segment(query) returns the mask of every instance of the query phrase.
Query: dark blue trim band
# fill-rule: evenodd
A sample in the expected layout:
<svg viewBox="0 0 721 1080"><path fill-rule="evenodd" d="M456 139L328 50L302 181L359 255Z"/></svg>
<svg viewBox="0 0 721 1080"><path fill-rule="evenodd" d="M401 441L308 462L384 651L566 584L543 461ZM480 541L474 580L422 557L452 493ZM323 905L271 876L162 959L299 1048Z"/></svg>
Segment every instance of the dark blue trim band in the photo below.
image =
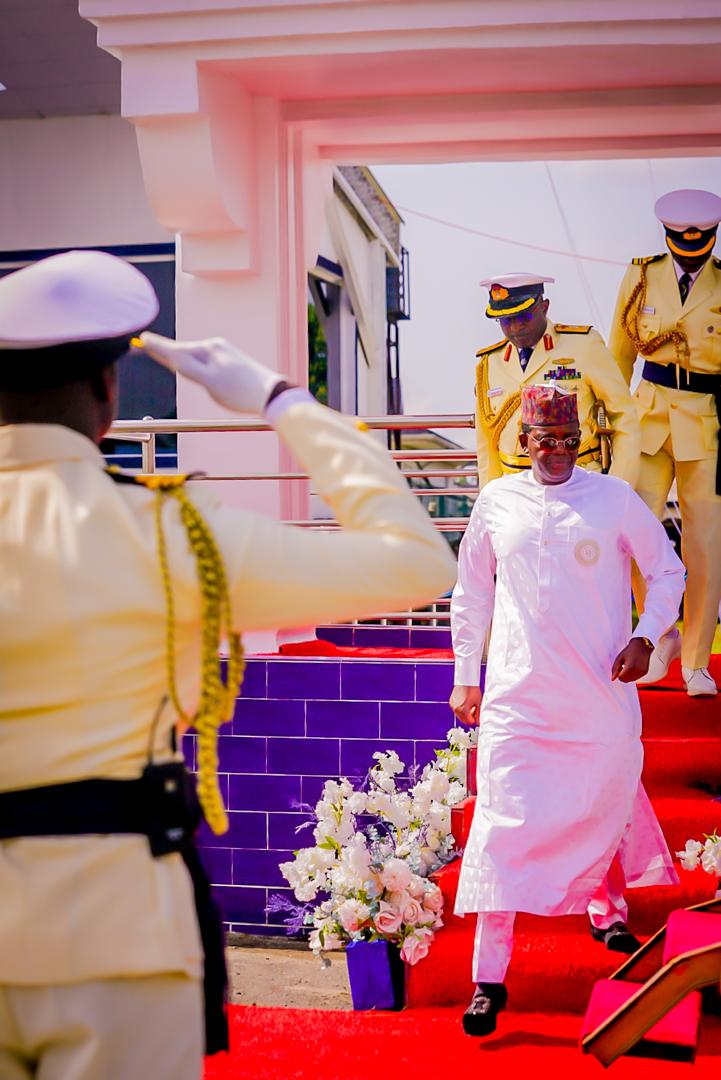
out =
<svg viewBox="0 0 721 1080"><path fill-rule="evenodd" d="M84 245L47 249L35 249L8 251L0 251L0 264L7 262L33 262L41 259L72 250L91 251L101 251L123 258L162 255L170 255L175 256L175 243L163 243L120 245L105 246L101 245L88 246Z"/></svg>

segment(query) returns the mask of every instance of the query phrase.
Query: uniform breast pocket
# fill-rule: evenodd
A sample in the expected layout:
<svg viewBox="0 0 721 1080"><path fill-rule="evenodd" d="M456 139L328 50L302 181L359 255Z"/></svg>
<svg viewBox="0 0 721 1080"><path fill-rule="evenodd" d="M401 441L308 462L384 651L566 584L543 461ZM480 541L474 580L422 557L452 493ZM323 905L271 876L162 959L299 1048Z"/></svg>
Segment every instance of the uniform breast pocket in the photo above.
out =
<svg viewBox="0 0 721 1080"><path fill-rule="evenodd" d="M715 312L713 316L709 318L708 323L705 328L704 347L704 351L709 358L716 363L721 362L721 322Z"/></svg>
<svg viewBox="0 0 721 1080"><path fill-rule="evenodd" d="M637 324L639 337L643 341L649 341L659 333L661 328L661 316L641 313L638 318Z"/></svg>
<svg viewBox="0 0 721 1080"><path fill-rule="evenodd" d="M565 546L565 561L570 571L583 579L590 579L595 573L601 560L604 545L602 532L590 526L570 526L568 530L568 538Z"/></svg>

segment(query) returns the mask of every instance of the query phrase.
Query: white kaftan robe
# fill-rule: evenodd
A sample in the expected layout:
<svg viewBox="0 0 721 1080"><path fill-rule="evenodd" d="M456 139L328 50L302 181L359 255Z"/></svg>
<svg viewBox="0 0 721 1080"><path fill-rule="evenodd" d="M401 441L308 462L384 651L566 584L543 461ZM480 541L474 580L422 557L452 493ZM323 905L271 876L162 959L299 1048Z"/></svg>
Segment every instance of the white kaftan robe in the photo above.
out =
<svg viewBox="0 0 721 1080"><path fill-rule="evenodd" d="M610 680L613 661L631 637L630 565L633 557L648 583L647 605L634 634L656 641L675 620L684 585L684 569L658 521L625 481L576 468L567 482L543 486L530 471L493 480L480 493L459 553L459 572L451 607L456 685L478 685L485 634L493 619L480 721L477 803L460 876L455 912L518 911L550 915L584 912L618 852L629 885L673 883L677 880L668 849L640 780L642 765L641 716L636 685Z"/></svg>

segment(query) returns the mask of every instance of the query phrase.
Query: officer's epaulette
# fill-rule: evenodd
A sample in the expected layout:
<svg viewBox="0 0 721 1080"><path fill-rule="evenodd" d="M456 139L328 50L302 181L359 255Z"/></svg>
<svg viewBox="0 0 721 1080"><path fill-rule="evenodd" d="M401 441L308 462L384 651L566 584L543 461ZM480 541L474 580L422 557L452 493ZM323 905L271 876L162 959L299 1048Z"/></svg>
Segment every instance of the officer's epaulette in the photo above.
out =
<svg viewBox="0 0 721 1080"><path fill-rule="evenodd" d="M554 327L557 333L587 334L591 331L592 327L591 325L572 325L555 323Z"/></svg>
<svg viewBox="0 0 721 1080"><path fill-rule="evenodd" d="M498 349L507 343L508 338L505 338L500 341L494 344L480 349L476 352L476 356L480 358L481 357L490 353Z"/></svg>
<svg viewBox="0 0 721 1080"><path fill-rule="evenodd" d="M200 474L175 474L171 475L163 474L142 475L126 472L115 466L108 466L105 471L115 483L128 484L143 487L149 490L169 490L183 486L187 480Z"/></svg>
<svg viewBox="0 0 721 1080"><path fill-rule="evenodd" d="M638 266L647 265L658 261L666 257L667 252L655 255L644 257L637 257L632 259L632 264Z"/></svg>

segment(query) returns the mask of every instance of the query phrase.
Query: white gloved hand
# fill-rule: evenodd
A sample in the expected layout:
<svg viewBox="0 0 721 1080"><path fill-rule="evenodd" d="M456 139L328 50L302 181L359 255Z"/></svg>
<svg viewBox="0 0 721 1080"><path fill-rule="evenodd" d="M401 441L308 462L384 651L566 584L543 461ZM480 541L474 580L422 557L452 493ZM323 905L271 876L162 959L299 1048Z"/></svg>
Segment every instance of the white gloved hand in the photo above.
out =
<svg viewBox="0 0 721 1080"><path fill-rule="evenodd" d="M169 370L176 372L203 386L215 401L232 411L261 415L273 389L282 379L279 373L271 370L240 351L222 337L193 342L176 341L150 332L144 332L140 336L143 346L149 355Z"/></svg>

